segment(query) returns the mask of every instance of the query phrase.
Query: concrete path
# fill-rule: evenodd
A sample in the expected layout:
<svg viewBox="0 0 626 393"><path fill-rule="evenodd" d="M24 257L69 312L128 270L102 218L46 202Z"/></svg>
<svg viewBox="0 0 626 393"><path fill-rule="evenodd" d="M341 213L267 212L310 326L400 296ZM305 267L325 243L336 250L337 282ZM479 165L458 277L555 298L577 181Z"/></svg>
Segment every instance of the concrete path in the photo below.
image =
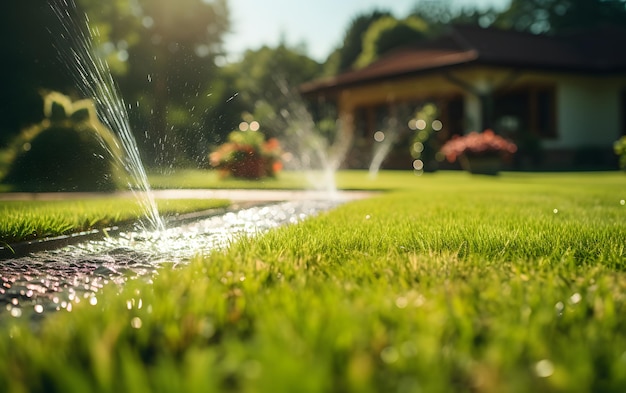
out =
<svg viewBox="0 0 626 393"><path fill-rule="evenodd" d="M334 192L307 190L276 190L222 189L170 189L166 190L152 190L155 199L226 199L232 201L253 201L264 202L298 200L327 200L331 199L344 200L364 199L375 193L370 191L338 191ZM133 197L133 193L129 192L101 193L7 193L0 193L0 201L17 200L61 200L107 198L126 198Z"/></svg>

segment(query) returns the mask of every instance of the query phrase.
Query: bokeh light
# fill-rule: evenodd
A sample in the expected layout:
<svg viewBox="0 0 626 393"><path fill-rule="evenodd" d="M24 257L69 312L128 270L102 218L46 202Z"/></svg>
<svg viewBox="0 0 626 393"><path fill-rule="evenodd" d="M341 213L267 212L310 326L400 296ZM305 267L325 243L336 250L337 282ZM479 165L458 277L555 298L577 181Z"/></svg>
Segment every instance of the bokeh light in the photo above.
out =
<svg viewBox="0 0 626 393"><path fill-rule="evenodd" d="M443 127L443 125L441 121L439 120L434 120L431 125L433 130L436 131L440 131Z"/></svg>

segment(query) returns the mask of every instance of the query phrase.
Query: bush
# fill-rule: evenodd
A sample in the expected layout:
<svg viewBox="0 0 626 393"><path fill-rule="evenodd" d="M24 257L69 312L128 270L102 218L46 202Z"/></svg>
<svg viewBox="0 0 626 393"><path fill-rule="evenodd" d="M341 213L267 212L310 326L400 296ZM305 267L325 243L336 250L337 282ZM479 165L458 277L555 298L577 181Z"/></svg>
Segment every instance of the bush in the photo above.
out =
<svg viewBox="0 0 626 393"><path fill-rule="evenodd" d="M265 177L274 177L282 168L282 164L280 160L281 150L279 141L273 137L266 141L263 133L256 131L234 131L229 134L228 141L220 146L213 152L209 156L211 166L218 169L223 177L231 176L240 178L251 179L259 179Z"/></svg>
<svg viewBox="0 0 626 393"><path fill-rule="evenodd" d="M11 160L10 167L2 182L12 186L12 191L35 192L80 191L111 191L116 189L116 168L114 156L120 155L119 144L115 135L98 121L93 104L90 100L83 100L72 103L69 98L59 93L53 92L45 96L44 101L45 120L21 133L11 145L7 154Z"/></svg>

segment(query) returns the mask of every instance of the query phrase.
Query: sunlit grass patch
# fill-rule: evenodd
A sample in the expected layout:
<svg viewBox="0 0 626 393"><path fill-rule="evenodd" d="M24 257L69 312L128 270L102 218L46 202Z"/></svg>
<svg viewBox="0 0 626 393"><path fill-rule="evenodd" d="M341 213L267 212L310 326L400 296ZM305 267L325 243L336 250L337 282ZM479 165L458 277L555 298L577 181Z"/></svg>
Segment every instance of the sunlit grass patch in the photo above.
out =
<svg viewBox="0 0 626 393"><path fill-rule="evenodd" d="M82 301L71 311L47 316L34 330L25 309L22 318L0 317L0 383L10 391L116 391L385 392L389 391L494 392L513 391L622 392L626 386L626 228L624 198L626 178L612 174L580 175L507 175L496 178L441 174L416 178L411 174L391 173L380 178L391 185L396 178L396 191L349 203L293 226L282 227L257 237L240 239L228 248L193 260L187 267L163 271L149 282L134 279L121 289L112 286L97 295L97 305Z"/></svg>
<svg viewBox="0 0 626 393"><path fill-rule="evenodd" d="M104 198L102 199L62 200L0 201L0 242L9 243L36 238L55 236L126 223L136 222L142 219L145 214L136 199L128 198ZM185 199L181 200L158 200L159 211L166 216L181 213L228 206L229 202L224 200L210 200Z"/></svg>

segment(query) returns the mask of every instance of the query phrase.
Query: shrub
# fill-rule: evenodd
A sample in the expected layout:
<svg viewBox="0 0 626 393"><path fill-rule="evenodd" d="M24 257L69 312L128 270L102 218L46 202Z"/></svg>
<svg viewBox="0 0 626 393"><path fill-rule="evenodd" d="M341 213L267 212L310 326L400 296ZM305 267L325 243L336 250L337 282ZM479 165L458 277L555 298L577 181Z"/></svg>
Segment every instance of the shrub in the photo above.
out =
<svg viewBox="0 0 626 393"><path fill-rule="evenodd" d="M266 141L263 133L256 131L232 131L228 137L228 142L221 145L213 152L209 156L211 166L219 170L223 177L228 176L250 179L259 179L267 176L272 177L283 168L280 159L281 149L279 141L275 138L271 138Z"/></svg>
<svg viewBox="0 0 626 393"><path fill-rule="evenodd" d="M98 121L93 104L91 100L83 100L72 103L68 97L54 91L44 97L44 109L45 119L40 123L24 131L13 141L8 154L11 161L7 175L3 178L3 183L10 184L14 191L35 192L78 191L111 191L116 189L116 168L114 156L121 154L116 136Z"/></svg>

